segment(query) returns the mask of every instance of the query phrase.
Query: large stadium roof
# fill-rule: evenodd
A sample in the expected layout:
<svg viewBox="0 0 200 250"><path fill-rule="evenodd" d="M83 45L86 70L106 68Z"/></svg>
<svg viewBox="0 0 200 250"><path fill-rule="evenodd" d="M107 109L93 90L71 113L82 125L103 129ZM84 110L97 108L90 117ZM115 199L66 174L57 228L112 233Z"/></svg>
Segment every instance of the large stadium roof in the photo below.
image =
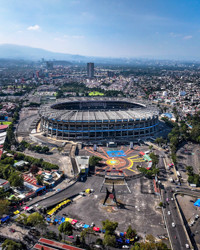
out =
<svg viewBox="0 0 200 250"><path fill-rule="evenodd" d="M136 100L124 98L115 98L97 97L95 98L69 98L60 100L59 99L55 106L51 104L43 105L40 110L40 115L48 119L60 121L80 122L89 121L122 121L126 121L147 119L158 115L158 110L154 107L150 105L145 105L136 101ZM135 107L121 108L122 104L120 107L107 108L103 108L100 106L95 107L95 109L83 109L76 107L78 106L73 104L77 103L86 103L90 103L94 102L99 104L101 103L114 102L117 104L123 102L130 104L135 104ZM62 105L66 103L68 108L66 110L65 108L59 109L59 104ZM69 109L70 106L70 111Z"/></svg>

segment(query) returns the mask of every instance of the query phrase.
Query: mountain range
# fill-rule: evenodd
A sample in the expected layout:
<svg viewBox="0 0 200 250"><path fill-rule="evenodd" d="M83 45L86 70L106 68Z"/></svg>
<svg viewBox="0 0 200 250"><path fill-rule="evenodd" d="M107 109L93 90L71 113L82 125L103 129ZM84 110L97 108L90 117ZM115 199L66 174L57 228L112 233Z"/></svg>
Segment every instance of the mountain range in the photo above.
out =
<svg viewBox="0 0 200 250"><path fill-rule="evenodd" d="M130 59L124 58L113 58L93 57L85 56L54 52L39 48L35 48L27 46L16 45L12 44L1 44L0 47L0 59L19 59L35 61L42 60L40 59L44 58L44 60L64 60L72 62L80 63L84 63L92 61L96 63L102 63L107 64L105 63L120 64L126 64L130 62Z"/></svg>

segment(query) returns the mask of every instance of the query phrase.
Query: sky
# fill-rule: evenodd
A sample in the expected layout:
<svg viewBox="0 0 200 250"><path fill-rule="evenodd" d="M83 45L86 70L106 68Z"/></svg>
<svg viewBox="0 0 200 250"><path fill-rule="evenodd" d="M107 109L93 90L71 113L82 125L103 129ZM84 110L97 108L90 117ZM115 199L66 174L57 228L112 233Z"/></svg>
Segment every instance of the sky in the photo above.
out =
<svg viewBox="0 0 200 250"><path fill-rule="evenodd" d="M13 44L24 45L48 50L58 52L90 56L111 57L125 57L161 59L200 59L200 0L25 0L0 0L0 44Z"/></svg>

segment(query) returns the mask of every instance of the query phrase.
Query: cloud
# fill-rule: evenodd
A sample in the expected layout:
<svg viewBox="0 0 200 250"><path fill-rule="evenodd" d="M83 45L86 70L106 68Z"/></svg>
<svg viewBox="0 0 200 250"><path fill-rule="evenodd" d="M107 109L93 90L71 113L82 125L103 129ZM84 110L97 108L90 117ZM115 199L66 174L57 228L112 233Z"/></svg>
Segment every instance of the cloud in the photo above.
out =
<svg viewBox="0 0 200 250"><path fill-rule="evenodd" d="M183 39L186 40L192 39L192 36L190 35L186 36L184 36Z"/></svg>
<svg viewBox="0 0 200 250"><path fill-rule="evenodd" d="M36 24L36 25L30 26L26 29L28 30L31 30L36 31L40 29L40 26Z"/></svg>

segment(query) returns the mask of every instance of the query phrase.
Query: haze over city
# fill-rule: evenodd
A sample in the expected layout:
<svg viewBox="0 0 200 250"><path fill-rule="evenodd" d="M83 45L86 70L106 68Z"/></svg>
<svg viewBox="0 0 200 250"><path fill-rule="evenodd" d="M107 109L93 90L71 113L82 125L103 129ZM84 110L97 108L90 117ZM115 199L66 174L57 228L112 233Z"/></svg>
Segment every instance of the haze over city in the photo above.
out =
<svg viewBox="0 0 200 250"><path fill-rule="evenodd" d="M200 2L193 0L164 1L154 0L153 1L145 0L138 1L132 0L104 0L100 1L84 0L70 0L66 1L62 0L48 0L36 1L32 0L26 1L2 0L0 14L0 44L11 44L24 45L37 48L41 48L52 51L57 52L90 56L111 57L130 57L158 59L194 59L198 60L200 57L199 41L200 37Z"/></svg>

